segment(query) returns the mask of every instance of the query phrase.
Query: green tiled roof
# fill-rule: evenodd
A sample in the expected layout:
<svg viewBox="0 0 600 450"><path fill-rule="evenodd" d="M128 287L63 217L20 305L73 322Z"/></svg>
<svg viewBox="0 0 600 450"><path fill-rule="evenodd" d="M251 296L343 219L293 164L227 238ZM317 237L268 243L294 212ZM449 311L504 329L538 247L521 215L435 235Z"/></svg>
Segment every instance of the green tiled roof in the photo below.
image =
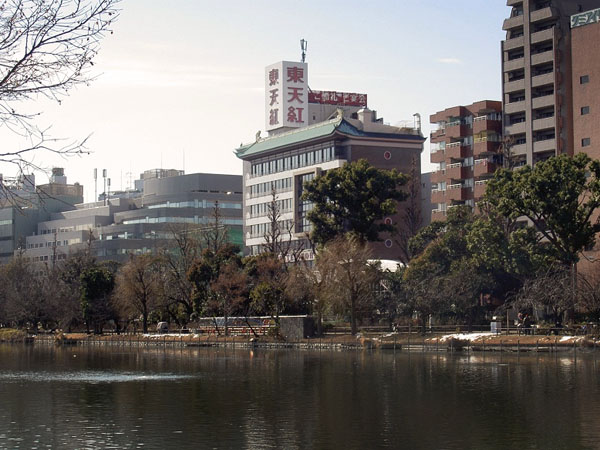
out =
<svg viewBox="0 0 600 450"><path fill-rule="evenodd" d="M277 148L294 144L317 138L328 136L333 134L343 119L340 117L306 127L261 139L253 143L242 146L236 149L236 155L241 158Z"/></svg>
<svg viewBox="0 0 600 450"><path fill-rule="evenodd" d="M423 136L414 134L383 133L379 132L366 132L358 129L348 121L344 120L341 115L333 119L306 127L279 134L258 140L253 143L240 146L236 151L236 155L241 159L267 151L323 137L332 136L337 130L340 134L361 137L369 137L414 140L420 142L426 141Z"/></svg>

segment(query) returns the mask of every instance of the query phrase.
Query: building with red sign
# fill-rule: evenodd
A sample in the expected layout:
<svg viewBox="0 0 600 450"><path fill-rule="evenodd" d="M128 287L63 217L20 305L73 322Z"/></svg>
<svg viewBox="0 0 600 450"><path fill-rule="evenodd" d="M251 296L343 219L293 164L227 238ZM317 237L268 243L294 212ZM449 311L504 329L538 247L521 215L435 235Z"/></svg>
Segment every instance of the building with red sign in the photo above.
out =
<svg viewBox="0 0 600 450"><path fill-rule="evenodd" d="M306 63L282 61L266 67L265 72L265 127L270 135L284 132L322 122L336 116L339 110L343 111L345 117L351 117L356 118L359 110L367 107L367 94L330 91L323 91L311 90L308 86L308 67Z"/></svg>
<svg viewBox="0 0 600 450"><path fill-rule="evenodd" d="M263 138L258 135L256 141L239 147L236 151L238 157L243 160L244 238L248 252L254 254L263 251L271 220L269 211L274 195L277 203L279 227L282 231L281 239L290 241L290 246L305 253L306 258L313 257L307 239L312 226L306 217L312 206L301 199L303 184L328 170L341 167L347 162L366 159L376 167L410 173L413 169L420 175L420 157L425 139L418 128L406 128L387 125L374 111L367 109L367 94L309 90L304 85L307 80L307 64L283 62L266 67L266 120L269 137ZM375 257L382 259L399 259L400 253L393 236L385 236L383 242L374 244ZM402 223L403 209L401 204L398 213L384 220L397 224Z"/></svg>

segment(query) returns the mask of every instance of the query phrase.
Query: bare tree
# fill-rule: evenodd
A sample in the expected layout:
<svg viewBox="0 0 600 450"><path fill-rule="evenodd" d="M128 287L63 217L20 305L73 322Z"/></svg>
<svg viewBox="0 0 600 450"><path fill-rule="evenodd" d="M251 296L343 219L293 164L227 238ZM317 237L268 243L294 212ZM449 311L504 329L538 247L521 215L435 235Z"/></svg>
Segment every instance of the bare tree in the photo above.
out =
<svg viewBox="0 0 600 450"><path fill-rule="evenodd" d="M34 158L40 152L49 152L67 156L85 153L85 140L67 143L48 135L48 129L40 129L34 120L40 113L31 113L17 108L16 104L29 100L37 100L40 96L58 101L74 87L89 82L92 78L88 72L99 49L99 44L103 36L110 31L111 23L118 15L117 5L120 0L4 0L0 6L0 127L23 140L22 146L0 152L0 162L11 165L21 174L41 168ZM7 190L3 182L0 189Z"/></svg>
<svg viewBox="0 0 600 450"><path fill-rule="evenodd" d="M407 192L408 196L403 206L401 217L402 222L398 228L397 236L395 240L400 250L399 260L407 265L412 256L409 247L409 242L412 237L416 235L422 225L421 206L421 177L417 157L413 157L411 166L410 179L407 188Z"/></svg>
<svg viewBox="0 0 600 450"><path fill-rule="evenodd" d="M500 150L502 157L503 167L512 171L515 167L517 162L513 153L512 148L514 145L514 137L510 136L506 136L502 141L500 145Z"/></svg>
<svg viewBox="0 0 600 450"><path fill-rule="evenodd" d="M269 253L263 253L255 257L253 274L255 278L250 294L250 298L255 311L264 314L268 314L279 326L279 317L286 309L291 304L290 299L286 294L286 285L288 274L287 269L282 259L276 255Z"/></svg>
<svg viewBox="0 0 600 450"><path fill-rule="evenodd" d="M572 274L569 268L559 265L556 267L551 267L546 271L526 280L520 291L516 294L514 304L519 309L540 309L548 312L552 318L554 323L561 323L566 316L567 312L574 309L576 300L571 292L573 282L572 278Z"/></svg>
<svg viewBox="0 0 600 450"><path fill-rule="evenodd" d="M215 295L211 296L212 309L216 310L223 314L224 320L224 328L225 336L229 336L229 330L228 319L241 310L241 306L248 300L248 283L247 276L242 267L239 260L231 260L222 267L218 278L211 284L211 288Z"/></svg>
<svg viewBox="0 0 600 450"><path fill-rule="evenodd" d="M168 230L172 237L160 251L163 277L165 309L174 320L179 321L183 319L187 321L196 309L193 292L194 288L193 284L189 279L188 274L194 263L200 257L202 250L201 237L202 231L197 227L192 227L185 224L177 227L172 225Z"/></svg>
<svg viewBox="0 0 600 450"><path fill-rule="evenodd" d="M217 199L214 204L212 215L212 222L205 229L202 236L205 246L214 253L216 253L228 243L229 239L229 233L222 216L221 207Z"/></svg>
<svg viewBox="0 0 600 450"><path fill-rule="evenodd" d="M317 326L317 334L321 336L322 330L323 318L331 308L331 304L328 300L326 288L333 282L334 267L327 263L327 259L317 257L313 268L305 261L301 261L290 268L286 281L286 295L293 299L294 303L308 305L310 313L316 318Z"/></svg>
<svg viewBox="0 0 600 450"><path fill-rule="evenodd" d="M325 266L329 272L328 283L324 288L324 292L334 311L350 316L351 329L352 335L357 333L358 318L372 311L372 305L375 299L374 288L379 279L380 274L377 266L368 262L371 258L371 252L367 245L351 235L342 235L327 243L317 257L322 260L318 263L324 270Z"/></svg>
<svg viewBox="0 0 600 450"><path fill-rule="evenodd" d="M148 332L148 318L150 314L159 304L159 298L161 293L162 281L156 256L147 255L132 255L127 263L122 267L117 276L115 294L113 297L114 304L117 310L127 317L142 317L142 326L144 334Z"/></svg>
<svg viewBox="0 0 600 450"><path fill-rule="evenodd" d="M294 228L294 220L286 221L282 219L281 204L281 200L278 200L274 184L272 184L271 195L271 199L267 206L267 217L269 221L268 227L263 236L265 243L263 246L264 251L271 254L276 255L287 265L288 262L296 262L300 261L304 248L302 240L293 240Z"/></svg>

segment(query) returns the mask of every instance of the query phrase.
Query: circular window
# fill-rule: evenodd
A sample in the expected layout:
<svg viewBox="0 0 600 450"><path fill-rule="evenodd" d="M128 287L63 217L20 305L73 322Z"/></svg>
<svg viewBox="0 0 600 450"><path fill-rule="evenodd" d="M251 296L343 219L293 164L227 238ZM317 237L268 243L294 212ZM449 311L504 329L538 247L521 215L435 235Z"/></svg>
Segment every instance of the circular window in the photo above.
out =
<svg viewBox="0 0 600 450"><path fill-rule="evenodd" d="M391 218L389 217L385 218L385 221L384 221L386 225L392 225L393 222Z"/></svg>
<svg viewBox="0 0 600 450"><path fill-rule="evenodd" d="M387 248L391 248L393 244L392 241L393 240L387 239L384 244Z"/></svg>
<svg viewBox="0 0 600 450"><path fill-rule="evenodd" d="M389 151L385 151L384 153L384 157L386 160L390 160L391 158L391 152Z"/></svg>

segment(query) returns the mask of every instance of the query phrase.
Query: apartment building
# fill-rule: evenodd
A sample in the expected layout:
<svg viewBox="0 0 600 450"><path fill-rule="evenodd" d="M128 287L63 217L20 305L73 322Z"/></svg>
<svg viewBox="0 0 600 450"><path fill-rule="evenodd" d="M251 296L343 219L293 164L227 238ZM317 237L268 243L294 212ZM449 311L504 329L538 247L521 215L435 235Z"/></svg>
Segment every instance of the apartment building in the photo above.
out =
<svg viewBox="0 0 600 450"><path fill-rule="evenodd" d="M503 132L505 138L511 145L511 151L515 165L532 165L558 154L574 154L574 149L571 119L573 114L572 95L571 43L570 28L571 15L600 6L600 0L507 0L507 5L512 7L510 16L502 24L507 37L502 42L502 64L504 113Z"/></svg>
<svg viewBox="0 0 600 450"><path fill-rule="evenodd" d="M444 220L449 209L461 205L473 207L484 194L487 181L502 163L501 147L502 117L502 102L485 100L465 106L455 106L436 113L430 116L432 126L430 156L431 162L437 165L437 170L431 174L431 195L432 213L431 220Z"/></svg>

